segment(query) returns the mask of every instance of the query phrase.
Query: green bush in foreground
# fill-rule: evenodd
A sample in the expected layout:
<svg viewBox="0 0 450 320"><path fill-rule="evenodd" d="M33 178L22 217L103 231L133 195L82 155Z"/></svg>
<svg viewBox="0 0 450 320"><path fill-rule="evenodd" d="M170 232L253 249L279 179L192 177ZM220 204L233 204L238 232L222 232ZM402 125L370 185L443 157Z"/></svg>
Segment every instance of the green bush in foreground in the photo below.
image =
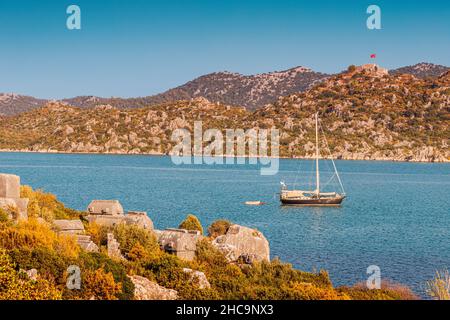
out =
<svg viewBox="0 0 450 320"><path fill-rule="evenodd" d="M16 265L13 263L11 258L4 249L0 249L0 300L56 300L61 299L61 292L50 282L44 279L40 279L34 280L28 279L27 275L22 272L16 270Z"/></svg>
<svg viewBox="0 0 450 320"><path fill-rule="evenodd" d="M0 210L0 223L4 222L2 223L4 223L8 221L9 219L9 217L6 211L4 211L1 207Z"/></svg>

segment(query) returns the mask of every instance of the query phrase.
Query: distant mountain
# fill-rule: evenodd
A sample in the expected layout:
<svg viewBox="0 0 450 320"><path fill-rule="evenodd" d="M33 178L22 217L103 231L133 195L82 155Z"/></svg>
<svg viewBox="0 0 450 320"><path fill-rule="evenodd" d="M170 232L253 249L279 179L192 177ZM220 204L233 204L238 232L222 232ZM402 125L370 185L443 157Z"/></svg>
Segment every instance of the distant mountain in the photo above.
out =
<svg viewBox="0 0 450 320"><path fill-rule="evenodd" d="M200 118L203 122L203 129L216 128L222 130L229 128L253 129L274 127L280 129L280 156L314 158L314 113L318 111L331 150L335 157L343 159L366 160L429 161L450 161L449 136L450 104L450 72L434 79L418 79L411 75L390 75L387 70L374 65L365 65L358 67L352 67L346 72L330 77L307 91L279 98L275 103L264 106L254 111L211 102L204 98L198 98L161 104L146 108L121 110L110 106L100 106L88 109L74 108L62 103L52 102L45 107L12 117L8 117L0 121L0 150L14 150L48 152L80 152L146 154L170 154L174 144L171 138L174 129L185 128L192 131L194 122Z"/></svg>
<svg viewBox="0 0 450 320"><path fill-rule="evenodd" d="M49 100L38 99L33 97L28 96L24 96L12 93L0 93L0 115L13 115L21 113L45 105Z"/></svg>
<svg viewBox="0 0 450 320"><path fill-rule="evenodd" d="M228 105L244 107L248 109L255 109L276 101L279 97L297 92L303 92L330 75L316 72L304 67L297 67L284 71L274 72L255 75L242 75L237 73L223 72L214 73L202 76L178 87L157 95L135 98L104 98L92 96L81 96L60 101L76 107L89 108L106 104L120 109L131 108L138 108L182 100L188 100L200 97L206 98L210 101ZM49 101L20 96L14 96L18 99L9 99L5 94L4 103L0 103L0 114L13 115L41 106Z"/></svg>
<svg viewBox="0 0 450 320"><path fill-rule="evenodd" d="M186 100L203 97L210 101L228 105L244 107L251 110L258 108L275 101L281 96L288 95L297 92L302 92L330 75L315 72L307 68L301 67L297 67L288 70L247 76L236 73L224 72L220 72L208 74L195 79L183 85L157 95L139 98L122 99L120 98L101 98L89 96L85 97L79 97L62 100L71 105L79 107L92 107L101 104L108 104L118 108L135 108L182 100Z"/></svg>
<svg viewBox="0 0 450 320"><path fill-rule="evenodd" d="M422 62L412 66L408 66L389 71L392 74L410 74L422 79L430 77L431 78L435 78L450 70L450 68L445 66Z"/></svg>
<svg viewBox="0 0 450 320"><path fill-rule="evenodd" d="M83 108L91 108L101 105L110 105L119 109L127 109L140 108L202 97L207 99L211 102L227 105L244 107L249 110L255 110L275 102L281 97L303 92L333 76L327 74L316 72L304 67L297 67L288 70L252 75L243 75L238 73L218 72L205 75L163 93L151 96L132 98L122 98L118 97L106 98L91 96L81 96L73 98L60 100L60 102L73 106ZM44 105L50 101L31 97L14 94L0 94L0 115L15 115ZM413 66L408 66L389 71L390 75L410 74L419 79L436 78L450 69L444 66L427 63L420 63Z"/></svg>
<svg viewBox="0 0 450 320"><path fill-rule="evenodd" d="M160 103L174 100L174 96L184 99L203 97L212 102L218 102L229 105L238 106L242 106L250 110L256 109L277 100L281 96L285 96L297 92L304 92L312 86L330 75L315 72L310 69L302 67L297 67L288 70L247 76L236 73L222 72L209 74L198 78L179 87L168 91L162 94L152 97L153 101Z"/></svg>

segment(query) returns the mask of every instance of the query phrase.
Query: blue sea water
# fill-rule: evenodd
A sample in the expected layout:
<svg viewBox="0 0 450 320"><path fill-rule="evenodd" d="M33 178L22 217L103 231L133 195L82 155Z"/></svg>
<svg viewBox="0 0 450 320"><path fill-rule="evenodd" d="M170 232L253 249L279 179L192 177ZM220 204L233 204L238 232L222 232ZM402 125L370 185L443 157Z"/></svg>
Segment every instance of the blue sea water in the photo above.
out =
<svg viewBox="0 0 450 320"><path fill-rule="evenodd" d="M293 264L297 268L307 271L326 269L335 285L350 285L367 279L366 269L371 265L380 266L382 278L406 284L423 297L424 282L432 278L437 270L450 268L450 164L402 163L366 161L336 161L348 197L341 208L281 207L278 198L280 180L299 183L298 187L308 188L314 177L312 161L281 159L279 174L272 176L261 176L258 165L174 165L168 157L111 155L80 155L13 153L0 153L0 172L21 175L22 183L53 193L69 207L84 211L92 199L119 199L126 210L147 211L157 228L176 227L189 212L197 215L205 227L215 220L224 218L240 224L256 228L263 232L270 242L272 256ZM323 184L332 176L331 166L321 161ZM245 206L244 201L261 200L268 204L259 207ZM333 190L339 186L330 184L325 189Z"/></svg>

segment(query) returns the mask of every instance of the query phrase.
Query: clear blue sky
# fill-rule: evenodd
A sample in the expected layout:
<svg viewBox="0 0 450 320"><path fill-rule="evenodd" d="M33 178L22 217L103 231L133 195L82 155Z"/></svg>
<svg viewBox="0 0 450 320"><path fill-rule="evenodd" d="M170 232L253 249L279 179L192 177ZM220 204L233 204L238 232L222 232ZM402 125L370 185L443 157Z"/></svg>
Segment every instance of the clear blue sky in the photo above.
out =
<svg viewBox="0 0 450 320"><path fill-rule="evenodd" d="M275 0L58 0L0 0L0 92L13 92L47 98L59 98L79 95L120 96L126 97L151 95L181 84L203 74L225 70L249 74L288 69L300 65L328 73L340 71L349 65L368 63L370 53L377 53L376 62L385 67L391 68L427 61L450 66L450 1L438 0L416 1L412 0L366 1L361 0L329 1ZM82 12L82 31L69 31L66 27L66 8L71 4L80 5ZM382 10L382 30L367 30L366 25L366 9L371 4L378 4Z"/></svg>

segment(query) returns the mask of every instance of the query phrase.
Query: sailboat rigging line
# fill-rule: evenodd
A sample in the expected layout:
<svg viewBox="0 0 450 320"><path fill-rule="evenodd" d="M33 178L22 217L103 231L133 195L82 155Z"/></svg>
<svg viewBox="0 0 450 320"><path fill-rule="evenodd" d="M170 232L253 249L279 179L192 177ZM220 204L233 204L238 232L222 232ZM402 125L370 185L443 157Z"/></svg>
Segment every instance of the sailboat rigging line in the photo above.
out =
<svg viewBox="0 0 450 320"><path fill-rule="evenodd" d="M339 175L334 161L332 156L331 151L329 147L329 145L324 132L323 127L319 121L319 126L321 130L323 136L326 144L326 146L330 155L330 156L335 172L337 178L343 193L345 196L345 191L341 180Z"/></svg>
<svg viewBox="0 0 450 320"><path fill-rule="evenodd" d="M314 174L314 169L315 165L314 161L311 161L311 171L310 169L311 174L309 175L308 186L309 190L313 190L312 189Z"/></svg>
<svg viewBox="0 0 450 320"><path fill-rule="evenodd" d="M298 159L298 163L299 161L297 171L295 177L295 178L293 186L295 187L297 184L297 182L301 166L301 159Z"/></svg>
<svg viewBox="0 0 450 320"><path fill-rule="evenodd" d="M327 171L330 171L334 173L332 175L323 186L322 189L326 189L324 188L331 184L331 182L334 182L335 173L334 171L329 164L329 162L327 161L323 161L326 166ZM322 159L327 160L330 158L328 157Z"/></svg>
<svg viewBox="0 0 450 320"><path fill-rule="evenodd" d="M327 187L329 183L330 185L330 183L333 179L335 175L334 173L329 180L324 184L323 185L323 189L325 189L326 185Z"/></svg>

